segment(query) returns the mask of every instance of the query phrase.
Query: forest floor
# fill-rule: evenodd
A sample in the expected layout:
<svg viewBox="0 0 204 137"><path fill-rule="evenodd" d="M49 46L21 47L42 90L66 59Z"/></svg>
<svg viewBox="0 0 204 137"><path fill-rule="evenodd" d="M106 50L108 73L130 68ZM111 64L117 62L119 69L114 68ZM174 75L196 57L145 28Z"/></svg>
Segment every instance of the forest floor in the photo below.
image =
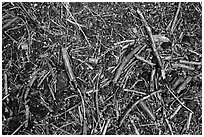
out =
<svg viewBox="0 0 204 137"><path fill-rule="evenodd" d="M202 4L198 2L190 3L176 3L172 2L166 3L117 3L113 2L107 3L53 3L38 3L30 2L26 3L6 2L2 4L2 134L51 135L79 135L83 134L94 135L140 135L179 135L183 134L202 135Z"/></svg>

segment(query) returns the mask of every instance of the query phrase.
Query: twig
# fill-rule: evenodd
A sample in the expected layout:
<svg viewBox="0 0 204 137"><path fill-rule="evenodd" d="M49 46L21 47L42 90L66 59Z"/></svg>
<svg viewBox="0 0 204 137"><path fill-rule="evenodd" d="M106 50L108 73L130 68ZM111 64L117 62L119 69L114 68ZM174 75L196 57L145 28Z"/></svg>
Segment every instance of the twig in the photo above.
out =
<svg viewBox="0 0 204 137"><path fill-rule="evenodd" d="M142 12L138 9L137 8L137 13L138 13L142 21L143 22L148 33L148 35L150 39L152 44L151 45L153 51L153 55L156 57L157 61L158 64L161 69L163 70L163 65L160 57L158 52L156 48L155 42L153 37L151 29L148 24L143 15L142 16Z"/></svg>
<svg viewBox="0 0 204 137"><path fill-rule="evenodd" d="M163 110L164 119L170 131L171 135L173 135L173 132L172 127L169 121L166 116L166 111L164 107Z"/></svg>
<svg viewBox="0 0 204 137"><path fill-rule="evenodd" d="M143 46L144 45L140 45L138 46L132 51L126 56L128 57L125 57L123 61L118 68L115 74L115 77L113 79L113 83L117 83L117 82L119 78L122 73L122 71L125 66L136 53L139 54L137 53Z"/></svg>
<svg viewBox="0 0 204 137"><path fill-rule="evenodd" d="M62 3L62 4L66 9L68 13L69 13L71 18L73 19L75 23L78 27L79 29L82 33L89 46L91 47L91 45L87 37L81 27L76 20L69 10L68 7L67 3ZM69 19L69 21L70 21L70 20Z"/></svg>
<svg viewBox="0 0 204 137"><path fill-rule="evenodd" d="M182 90L186 88L187 84L192 80L192 77L188 76L190 77L187 77L185 81L177 88L176 93L178 93L179 94Z"/></svg>
<svg viewBox="0 0 204 137"><path fill-rule="evenodd" d="M43 98L41 92L39 92L41 95L40 96L40 100L39 100L41 104L47 108L50 112L54 112L49 105L44 99L45 98Z"/></svg>
<svg viewBox="0 0 204 137"><path fill-rule="evenodd" d="M28 99L25 103L25 111L26 121L25 126L27 129L29 121L29 117L30 115L29 114L30 110L29 112L30 108L28 105L29 100Z"/></svg>
<svg viewBox="0 0 204 137"><path fill-rule="evenodd" d="M27 122L25 121L10 135L13 135L20 130L20 128Z"/></svg>
<svg viewBox="0 0 204 137"><path fill-rule="evenodd" d="M175 68L182 68L192 70L192 71L196 69L195 68L190 66L185 65L183 64L176 63L172 64L172 67Z"/></svg>
<svg viewBox="0 0 204 137"><path fill-rule="evenodd" d="M122 41L114 43L114 46L120 45L124 43L134 43L136 41L134 40L125 40L123 41Z"/></svg>
<svg viewBox="0 0 204 137"><path fill-rule="evenodd" d="M2 102L3 101L8 98L6 97L9 97L11 95L9 94L8 94L6 95L2 98Z"/></svg>
<svg viewBox="0 0 204 137"><path fill-rule="evenodd" d="M128 92L132 92L137 94L146 95L148 95L146 93L134 90L128 89L124 89L124 91Z"/></svg>
<svg viewBox="0 0 204 137"><path fill-rule="evenodd" d="M30 89L32 86L34 82L37 78L37 74L39 70L40 69L36 70L31 74L30 83L29 81L28 86L25 92L24 96L24 100L26 100L28 96Z"/></svg>
<svg viewBox="0 0 204 137"><path fill-rule="evenodd" d="M50 71L46 71L48 72L45 71L47 70L43 71L43 73L41 77L43 77L39 79L41 79L37 86L38 88L40 86L45 79L50 73Z"/></svg>
<svg viewBox="0 0 204 137"><path fill-rule="evenodd" d="M140 134L136 126L135 125L134 120L131 119L130 121L134 128L135 132L136 135L140 135Z"/></svg>
<svg viewBox="0 0 204 137"><path fill-rule="evenodd" d="M156 119L156 118L154 114L152 112L147 106L145 103L146 102L140 101L142 102L138 102L140 103L138 104L145 113L146 111L146 113L154 122Z"/></svg>
<svg viewBox="0 0 204 137"><path fill-rule="evenodd" d="M175 28L175 26L178 16L181 6L181 2L179 2L178 7L176 14L174 18L174 20L172 24L171 31L172 34Z"/></svg>
<svg viewBox="0 0 204 137"><path fill-rule="evenodd" d="M186 131L188 131L190 126L190 124L192 117L193 114L191 113L190 112L186 123Z"/></svg>
<svg viewBox="0 0 204 137"><path fill-rule="evenodd" d="M100 116L99 105L98 100L99 102L98 97L99 96L98 93L100 86L99 82L100 84L100 78L102 73L102 69L103 69L102 67L99 71L97 78L97 79L95 87L95 92L96 90L95 95L95 101L96 109L97 117L97 121L99 121Z"/></svg>
<svg viewBox="0 0 204 137"><path fill-rule="evenodd" d="M184 80L184 78L179 76L178 76L175 82L173 83L172 88L172 89L176 89L178 85L182 83Z"/></svg>
<svg viewBox="0 0 204 137"><path fill-rule="evenodd" d="M190 125L190 124L192 117L193 114L190 112L188 116L187 121L183 127L181 133L182 135L184 132L188 132Z"/></svg>
<svg viewBox="0 0 204 137"><path fill-rule="evenodd" d="M78 86L75 76L72 69L71 64L69 60L69 55L66 48L62 47L62 54L66 69L67 69L67 73L70 79L70 81L75 85L73 85L75 89L76 89L80 96L82 102L83 116L83 122L84 126L83 131L83 134L86 134L86 131L84 129L87 129L85 128L86 126L86 117L85 106L84 97Z"/></svg>
<svg viewBox="0 0 204 137"><path fill-rule="evenodd" d="M135 55L135 58L151 66L154 66L157 65L147 60L142 57L138 56L140 55Z"/></svg>
<svg viewBox="0 0 204 137"><path fill-rule="evenodd" d="M80 105L81 105L81 102L80 102L75 105L71 107L64 112L61 113L53 116L53 117L57 118L55 117L59 117L68 112L74 109ZM50 118L51 117L47 117L46 119Z"/></svg>
<svg viewBox="0 0 204 137"><path fill-rule="evenodd" d="M154 91L155 85L154 87L155 83L155 78L156 68L154 68L151 73L150 82L149 86L150 84L150 92Z"/></svg>
<svg viewBox="0 0 204 137"><path fill-rule="evenodd" d="M56 100L55 95L51 86L51 84L48 84L49 91L50 91L54 101Z"/></svg>
<svg viewBox="0 0 204 137"><path fill-rule="evenodd" d="M102 129L102 135L105 135L107 131L108 126L111 120L112 119L107 119L107 120L103 128Z"/></svg>
<svg viewBox="0 0 204 137"><path fill-rule="evenodd" d="M8 81L7 76L7 72L4 72L4 86L5 94L6 96L9 95L8 90L8 82L7 84ZM6 97L6 99L7 103L9 102L9 98Z"/></svg>
<svg viewBox="0 0 204 137"><path fill-rule="evenodd" d="M66 69L67 69L67 73L70 79L70 81L71 81L75 82L76 80L76 79L73 72L72 67L71 69L71 64L69 60L69 55L66 48L62 47L62 54Z"/></svg>
<svg viewBox="0 0 204 137"><path fill-rule="evenodd" d="M176 109L169 117L169 119L172 119L179 111L182 107L182 105L179 105ZM183 102L182 102L183 104L185 103Z"/></svg>
<svg viewBox="0 0 204 137"><path fill-rule="evenodd" d="M139 100L138 100L134 103L132 104L130 108L126 111L122 117L119 122L119 125L120 127L127 116L131 111L134 107L142 101L147 99L151 96L158 93L162 92L162 90L158 90L158 91L153 92L146 96L145 96Z"/></svg>
<svg viewBox="0 0 204 137"><path fill-rule="evenodd" d="M194 114L194 112L183 104L176 96L172 90L172 89L169 88L167 84L165 84L166 87L171 94L180 104L181 105L186 109L192 113Z"/></svg>
<svg viewBox="0 0 204 137"><path fill-rule="evenodd" d="M56 128L56 129L61 131L67 134L67 135L71 135L72 134L58 127L52 123L50 125Z"/></svg>
<svg viewBox="0 0 204 137"><path fill-rule="evenodd" d="M180 63L194 65L202 65L202 62L198 62L190 61L183 60L179 60Z"/></svg>
<svg viewBox="0 0 204 137"><path fill-rule="evenodd" d="M4 29L8 27L19 18L17 17L16 17L12 19L2 26L2 29Z"/></svg>

